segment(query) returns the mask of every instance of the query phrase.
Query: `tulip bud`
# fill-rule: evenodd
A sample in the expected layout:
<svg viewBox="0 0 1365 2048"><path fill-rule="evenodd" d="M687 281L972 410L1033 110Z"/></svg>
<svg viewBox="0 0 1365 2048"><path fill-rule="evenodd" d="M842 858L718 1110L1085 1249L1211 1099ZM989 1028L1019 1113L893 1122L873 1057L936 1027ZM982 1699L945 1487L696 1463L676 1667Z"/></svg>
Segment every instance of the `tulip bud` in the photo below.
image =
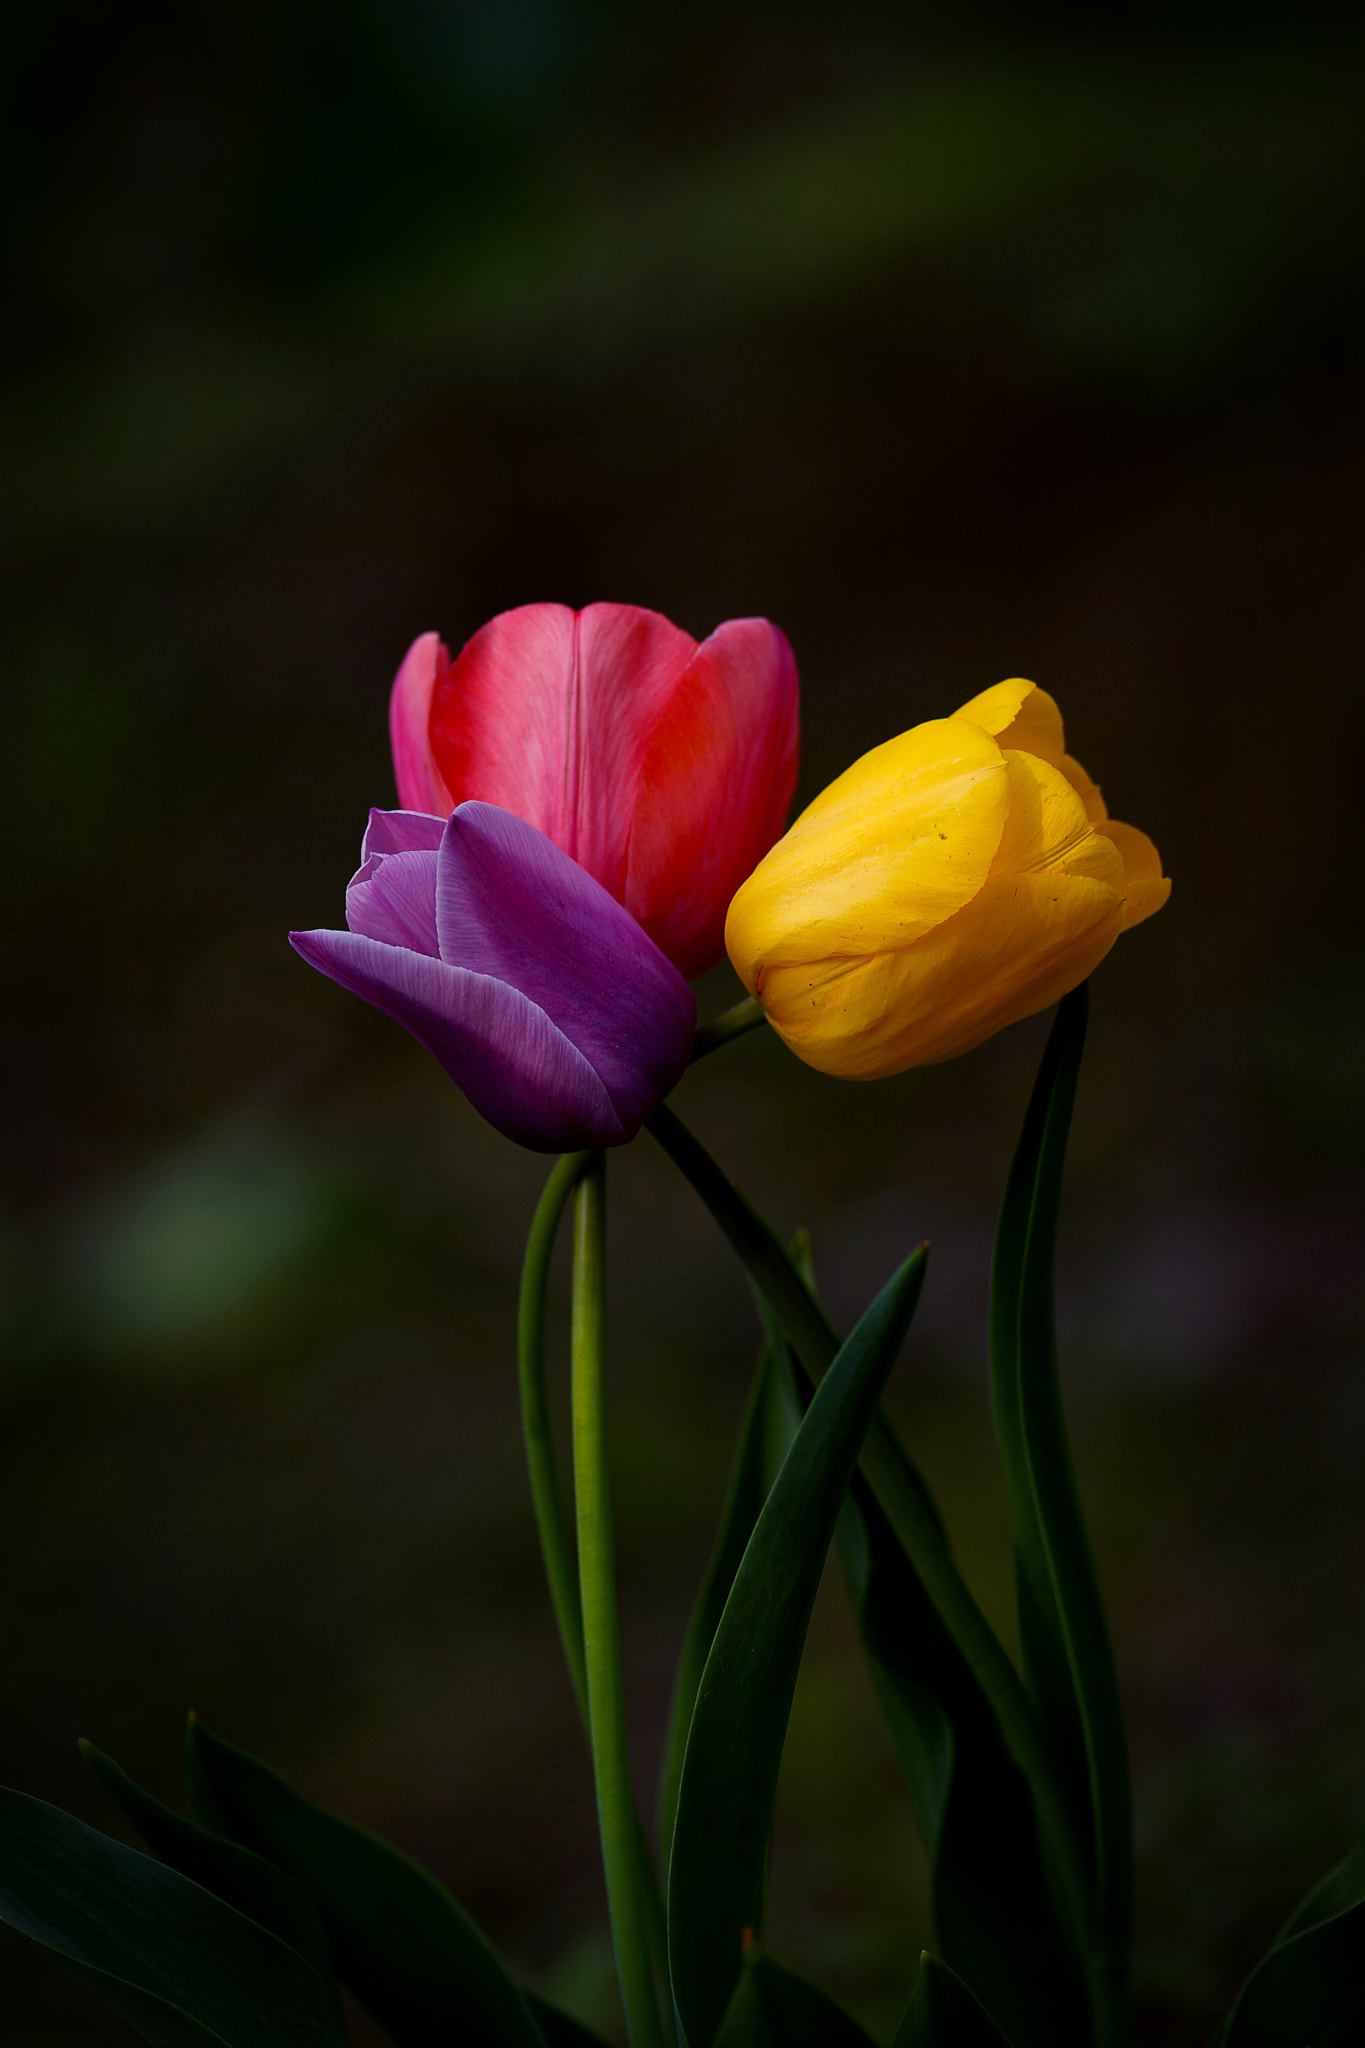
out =
<svg viewBox="0 0 1365 2048"><path fill-rule="evenodd" d="M736 970L777 1031L804 1062L848 1078L876 1078L964 1053L1004 1026L1047 1007L1086 978L1122 930L1159 910L1170 892L1156 850L1144 833L1109 819L1097 786L1065 750L1061 716L1048 693L1018 679L988 689L948 718L922 724L864 755L814 800L739 889L729 909L725 941Z"/></svg>
<svg viewBox="0 0 1365 2048"><path fill-rule="evenodd" d="M696 1012L691 989L626 910L581 868L533 827L491 805L471 801L458 807L447 821L413 812L372 812L359 870L347 888L347 930L291 933L291 944L311 964L392 1017L425 1045L493 1126L530 1149L560 1152L627 1141L680 1078L690 1056Z"/></svg>

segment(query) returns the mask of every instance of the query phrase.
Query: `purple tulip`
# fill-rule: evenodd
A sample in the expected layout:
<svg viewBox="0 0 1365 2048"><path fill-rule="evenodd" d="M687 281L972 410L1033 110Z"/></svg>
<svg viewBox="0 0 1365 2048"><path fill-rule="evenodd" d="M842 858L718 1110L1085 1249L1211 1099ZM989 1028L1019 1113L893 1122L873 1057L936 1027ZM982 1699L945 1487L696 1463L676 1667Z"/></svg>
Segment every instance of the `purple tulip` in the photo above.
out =
<svg viewBox="0 0 1365 2048"><path fill-rule="evenodd" d="M630 914L596 880L534 827L496 806L470 800L445 821L415 812L372 810L362 849L362 864L346 890L347 931L290 933L291 943L306 961L399 1022L431 1052L485 1117L503 1133L533 1150L556 1151L626 1142L680 1078L690 1055L697 1011L690 987Z"/></svg>

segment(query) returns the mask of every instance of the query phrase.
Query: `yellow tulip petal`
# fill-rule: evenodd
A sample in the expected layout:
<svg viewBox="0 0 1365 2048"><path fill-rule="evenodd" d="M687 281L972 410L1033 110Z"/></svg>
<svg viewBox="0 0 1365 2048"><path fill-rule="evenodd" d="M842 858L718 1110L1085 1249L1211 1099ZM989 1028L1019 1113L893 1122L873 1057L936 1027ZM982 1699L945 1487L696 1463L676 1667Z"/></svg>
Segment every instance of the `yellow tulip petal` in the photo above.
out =
<svg viewBox="0 0 1365 2048"><path fill-rule="evenodd" d="M1060 768L1080 796L1092 823L1099 823L1108 816L1101 792L1080 762L1065 752L1064 728L1059 708L1050 694L1026 680L1016 678L992 687L959 709L953 716L968 720L994 736L1002 748L1028 752Z"/></svg>
<svg viewBox="0 0 1365 2048"><path fill-rule="evenodd" d="M1111 819L1096 830L1113 843L1122 858L1126 896L1124 929L1129 929L1153 914L1162 907L1170 895L1171 883L1162 873L1160 856L1151 839L1139 829Z"/></svg>
<svg viewBox="0 0 1365 2048"><path fill-rule="evenodd" d="M1123 899L1113 886L1089 876L1052 873L994 878L959 914L906 949L860 961L834 960L785 969L770 978L761 995L770 1021L798 1057L822 1071L848 1078L872 1079L944 1060L969 1050L1003 1027L1045 1008L1085 978L1110 948L1122 927Z"/></svg>
<svg viewBox="0 0 1365 2048"><path fill-rule="evenodd" d="M953 714L992 734L1002 747L1027 751L1060 766L1065 751L1064 728L1058 705L1048 693L1026 679L1016 678L1000 683L977 696Z"/></svg>
<svg viewBox="0 0 1365 2048"><path fill-rule="evenodd" d="M840 956L854 957L911 942L956 913L985 883L1010 810L1009 778L1000 749L983 731L967 722L938 719L915 728L865 755L818 796L738 890L727 917L726 942L731 959L752 993L767 970L788 963Z"/></svg>
<svg viewBox="0 0 1365 2048"><path fill-rule="evenodd" d="M1063 771L1030 753L1007 750L1004 755L1010 784L1010 813L991 870L991 878L1011 874L1041 873L1056 870L1089 875L1115 889L1120 896L1123 891L1123 864L1109 840L1100 836L1090 822L1083 801Z"/></svg>
<svg viewBox="0 0 1365 2048"><path fill-rule="evenodd" d="M1081 798L1090 821L1097 825L1108 819L1108 811L1099 787L1093 781L1079 761L1068 754L1063 754L1058 765Z"/></svg>

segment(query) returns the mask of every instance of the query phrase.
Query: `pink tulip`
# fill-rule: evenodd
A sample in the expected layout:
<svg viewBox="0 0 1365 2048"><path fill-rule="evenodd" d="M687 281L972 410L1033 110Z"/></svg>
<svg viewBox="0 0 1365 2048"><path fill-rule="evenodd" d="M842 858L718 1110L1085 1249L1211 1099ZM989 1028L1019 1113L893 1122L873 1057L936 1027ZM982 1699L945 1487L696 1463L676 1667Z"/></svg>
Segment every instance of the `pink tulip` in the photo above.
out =
<svg viewBox="0 0 1365 2048"><path fill-rule="evenodd" d="M496 804L531 823L571 856L634 915L661 950L688 977L705 972L722 957L725 914L733 894L784 829L797 773L797 675L786 636L764 619L728 620L700 645L656 612L603 602L577 612L556 604L532 604L501 614L479 629L453 662L436 633L416 640L396 677L389 712L399 798L405 808L443 817L466 799Z"/></svg>

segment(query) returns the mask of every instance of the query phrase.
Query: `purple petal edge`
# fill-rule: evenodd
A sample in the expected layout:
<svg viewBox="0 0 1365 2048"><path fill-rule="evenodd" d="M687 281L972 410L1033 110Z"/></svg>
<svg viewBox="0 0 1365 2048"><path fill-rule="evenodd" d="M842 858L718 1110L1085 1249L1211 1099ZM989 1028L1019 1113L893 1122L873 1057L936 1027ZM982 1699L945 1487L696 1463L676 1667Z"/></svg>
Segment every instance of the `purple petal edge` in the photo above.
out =
<svg viewBox="0 0 1365 2048"><path fill-rule="evenodd" d="M502 981L349 931L291 932L290 943L306 962L400 1023L436 1058L481 1114L508 1137L532 1150L557 1151L618 1144L629 1136L607 1090L587 1059L528 997Z"/></svg>

